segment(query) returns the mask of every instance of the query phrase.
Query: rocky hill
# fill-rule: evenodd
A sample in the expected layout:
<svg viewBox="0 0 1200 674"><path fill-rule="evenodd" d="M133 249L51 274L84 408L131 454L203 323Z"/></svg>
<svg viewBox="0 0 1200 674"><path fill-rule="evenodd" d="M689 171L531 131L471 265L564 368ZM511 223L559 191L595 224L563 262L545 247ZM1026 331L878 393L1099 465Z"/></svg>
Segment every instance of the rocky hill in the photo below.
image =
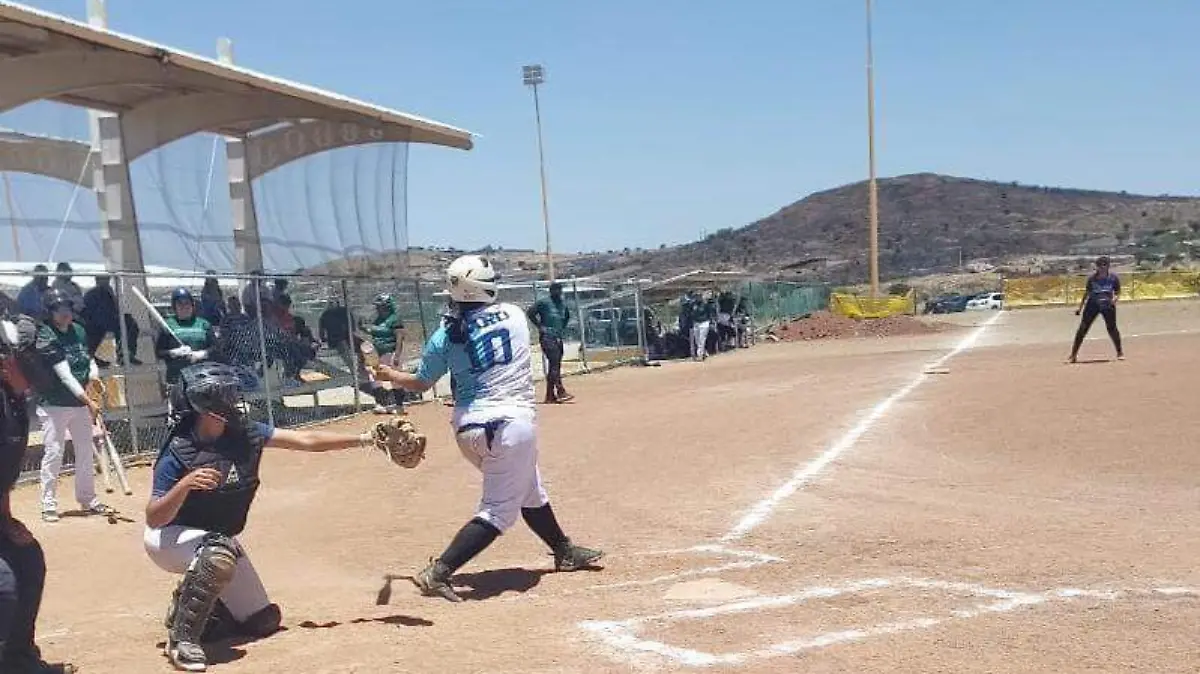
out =
<svg viewBox="0 0 1200 674"><path fill-rule="evenodd" d="M879 180L879 231L881 276L885 279L952 271L973 261L999 266L1038 256L1090 256L1101 253L1131 255L1147 265L1168 266L1200 258L1189 239L1200 238L1200 198L1140 195L994 182L933 174L914 174ZM858 284L867 278L867 185L866 181L813 194L747 226L723 229L698 242L652 251L628 251L579 257L566 264L560 273L601 274L614 277L661 276L692 269L743 269L764 276Z"/></svg>

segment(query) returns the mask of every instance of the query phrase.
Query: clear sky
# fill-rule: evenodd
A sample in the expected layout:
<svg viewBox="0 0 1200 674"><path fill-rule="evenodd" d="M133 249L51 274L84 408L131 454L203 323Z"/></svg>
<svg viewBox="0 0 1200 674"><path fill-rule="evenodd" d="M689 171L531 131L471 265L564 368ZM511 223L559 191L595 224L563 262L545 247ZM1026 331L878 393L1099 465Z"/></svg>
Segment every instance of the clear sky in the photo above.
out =
<svg viewBox="0 0 1200 674"><path fill-rule="evenodd" d="M410 158L408 227L412 244L542 246L542 234L532 100L521 80L521 65L540 61L548 73L542 96L552 227L556 250L591 250L679 243L723 227L745 225L807 194L867 177L863 1L851 0L606 0L602 2L531 0L343 0L336 2L206 0L202 2L108 0L111 28L194 52L212 55L217 36L232 37L239 64L470 129L482 135L472 152L414 146ZM1193 122L1200 105L1200 1L1188 0L877 0L875 9L878 163L880 176L929 171L1008 181L1150 193L1195 194L1200 176L1200 135ZM33 0L35 7L83 18L85 0Z"/></svg>

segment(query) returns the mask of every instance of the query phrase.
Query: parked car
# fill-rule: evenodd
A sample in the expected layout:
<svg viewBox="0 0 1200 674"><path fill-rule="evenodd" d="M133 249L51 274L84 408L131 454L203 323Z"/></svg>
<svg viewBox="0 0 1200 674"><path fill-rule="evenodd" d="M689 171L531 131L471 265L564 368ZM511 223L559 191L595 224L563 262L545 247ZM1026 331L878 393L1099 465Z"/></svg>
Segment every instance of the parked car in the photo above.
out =
<svg viewBox="0 0 1200 674"><path fill-rule="evenodd" d="M961 312L965 311L969 302L973 299L972 296L960 295L954 295L950 296L946 296L932 300L926 304L926 313L940 314Z"/></svg>
<svg viewBox="0 0 1200 674"><path fill-rule="evenodd" d="M970 311L991 310L999 310L1003 309L1004 299L1004 293L987 293L970 300L966 306L966 310Z"/></svg>

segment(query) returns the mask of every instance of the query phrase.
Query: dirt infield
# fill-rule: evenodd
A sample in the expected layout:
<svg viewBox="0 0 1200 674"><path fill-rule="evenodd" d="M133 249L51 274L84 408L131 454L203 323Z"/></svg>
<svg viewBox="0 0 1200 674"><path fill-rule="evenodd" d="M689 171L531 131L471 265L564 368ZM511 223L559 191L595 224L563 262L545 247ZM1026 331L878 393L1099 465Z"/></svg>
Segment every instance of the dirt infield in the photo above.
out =
<svg viewBox="0 0 1200 674"><path fill-rule="evenodd" d="M403 577L390 583L386 604L377 606L386 574L411 575L442 548L475 505L478 480L451 443L447 407L426 404L412 414L431 435L430 457L417 471L394 469L356 451L324 455L270 454L245 542L288 628L262 642L212 647L213 672L598 672L720 670L751 672L1200 672L1197 479L1200 455L1187 444L1198 429L1193 414L1200 303L1122 305L1129 360L1114 362L1101 326L1080 356L1091 364L1063 365L1076 319L1070 310L1032 310L951 317L962 328L928 335L763 345L703 362L623 369L570 381L576 404L540 408L543 468L553 502L570 536L609 551L604 571L556 574L538 540L519 524L455 579L469 600L459 605L421 597ZM39 632L47 658L77 662L85 672L164 672L162 615L174 579L158 571L141 552L141 513L149 474L132 471L137 497L111 499L132 521L68 518L52 526L36 520L36 489L19 488L13 506L44 544L51 569ZM340 425L366 426L369 415Z"/></svg>

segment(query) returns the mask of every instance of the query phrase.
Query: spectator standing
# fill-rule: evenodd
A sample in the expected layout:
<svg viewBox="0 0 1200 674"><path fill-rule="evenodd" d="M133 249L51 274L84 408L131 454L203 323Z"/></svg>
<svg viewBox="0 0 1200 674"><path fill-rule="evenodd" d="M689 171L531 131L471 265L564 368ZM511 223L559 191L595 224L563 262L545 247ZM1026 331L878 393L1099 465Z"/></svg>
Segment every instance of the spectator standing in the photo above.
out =
<svg viewBox="0 0 1200 674"><path fill-rule="evenodd" d="M124 339L119 322L121 318L116 294L111 284L111 275L102 274L95 277L95 286L83 294L83 309L80 316L86 333L88 353L94 358L98 348L108 334L113 334L116 344L116 354L118 362L124 364L126 352L132 365L139 365L143 364L137 357L138 343L140 329L135 319L128 313L124 314L125 330L129 340L127 348L122 347ZM111 365L106 360L96 358L97 364L103 368Z"/></svg>
<svg viewBox="0 0 1200 674"><path fill-rule="evenodd" d="M38 264L33 267L31 281L24 285L19 292L17 300L19 311L24 314L36 319L45 319L45 311L43 296L49 289L49 274L47 266L43 264Z"/></svg>
<svg viewBox="0 0 1200 674"><path fill-rule="evenodd" d="M562 284L556 281L549 285L549 297L538 300L527 312L528 319L539 329L539 341L543 355L546 360L546 390L545 403L552 404L567 402L575 398L566 391L562 378L562 362L564 355L564 340L566 328L570 320L570 311L562 295Z"/></svg>
<svg viewBox="0 0 1200 674"><path fill-rule="evenodd" d="M73 311L76 317L81 315L84 307L83 300L83 292L80 286L73 281L73 270L70 264L66 262L60 262L56 268L56 278L50 287L64 293L68 298L71 303Z"/></svg>
<svg viewBox="0 0 1200 674"><path fill-rule="evenodd" d="M223 294L216 276L216 272L212 270L207 270L201 293L198 315L206 320L213 326L220 326L226 311Z"/></svg>
<svg viewBox="0 0 1200 674"><path fill-rule="evenodd" d="M712 322L715 318L716 310L716 304L711 297L702 297L693 291L692 300L689 304L692 329L691 337L694 360L701 361L705 360L709 354L707 346L708 338Z"/></svg>

